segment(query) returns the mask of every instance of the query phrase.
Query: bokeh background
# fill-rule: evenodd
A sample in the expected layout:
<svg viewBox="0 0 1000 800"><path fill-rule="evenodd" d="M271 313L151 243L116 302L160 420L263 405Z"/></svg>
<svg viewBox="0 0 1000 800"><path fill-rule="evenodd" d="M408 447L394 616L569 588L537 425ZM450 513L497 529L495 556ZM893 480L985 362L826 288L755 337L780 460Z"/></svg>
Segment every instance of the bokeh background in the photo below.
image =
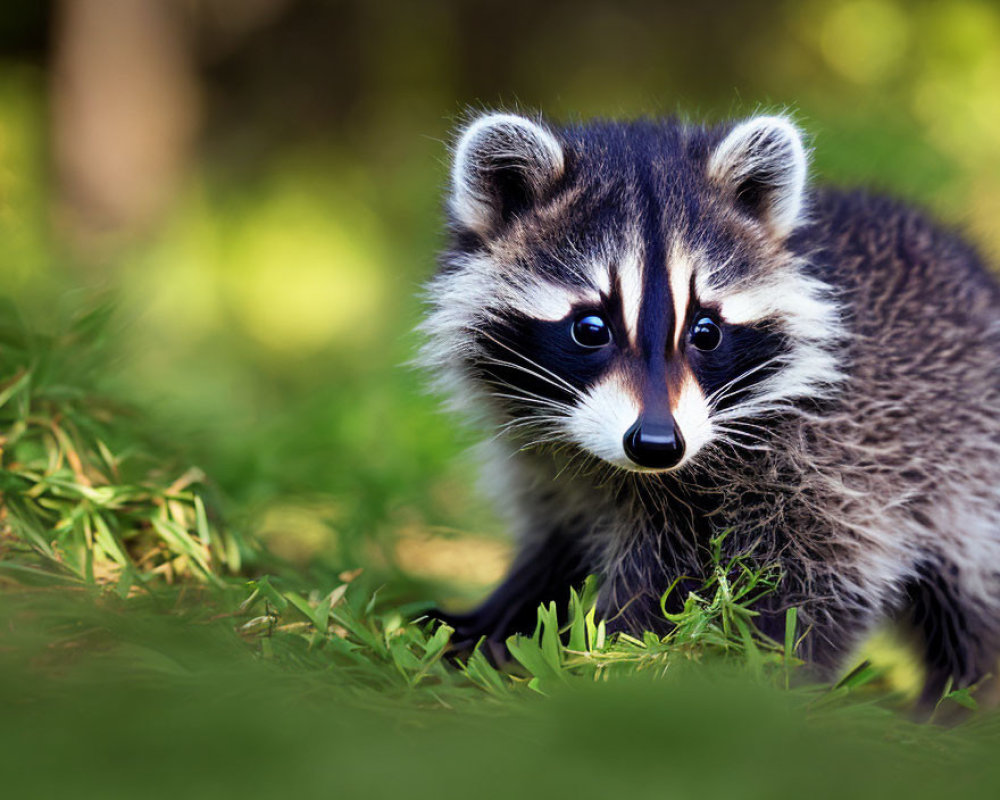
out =
<svg viewBox="0 0 1000 800"><path fill-rule="evenodd" d="M540 110L556 119L677 113L709 121L774 108L790 110L811 134L817 180L874 186L921 204L968 233L992 257L1000 248L1000 7L982 1L810 0L764 3L620 2L257 0L8 0L0 9L0 294L15 301L34 326L54 326L97 301L113 304L110 369L94 377L95 385L139 407L159 436L208 473L228 522L296 565L366 566L421 580L450 580L452 593L473 595L499 576L507 556L497 520L477 498L464 450L476 437L439 412L407 362L415 352L420 283L435 269L449 136L468 107Z"/></svg>

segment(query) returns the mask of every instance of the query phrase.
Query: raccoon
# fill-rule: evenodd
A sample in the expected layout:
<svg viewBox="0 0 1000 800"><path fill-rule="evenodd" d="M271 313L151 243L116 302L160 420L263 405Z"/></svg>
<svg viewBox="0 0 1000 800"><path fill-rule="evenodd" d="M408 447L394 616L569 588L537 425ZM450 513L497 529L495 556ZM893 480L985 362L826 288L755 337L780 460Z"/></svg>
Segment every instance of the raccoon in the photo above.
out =
<svg viewBox="0 0 1000 800"><path fill-rule="evenodd" d="M456 138L447 205L451 240L428 287L422 358L457 412L479 418L494 434L485 446L486 482L519 535L520 548L505 581L471 614L436 614L455 628L454 645L468 649L483 638L495 654L509 634L533 630L539 602L566 602L570 588L592 573L601 579L596 609L613 632L669 631L660 598L678 580L665 602L670 612L709 574L709 545L721 535L722 555L780 566L780 588L757 601L759 629L782 638L787 608L796 606L804 635L802 656L831 678L862 636L887 619L903 625L915 636L926 667L925 701L934 701L948 683L968 687L993 672L1000 649L1000 288L971 246L906 205L871 193L811 187L803 133L787 115L766 115L714 127L669 120L598 121L559 127L538 118L492 112L475 118Z"/></svg>

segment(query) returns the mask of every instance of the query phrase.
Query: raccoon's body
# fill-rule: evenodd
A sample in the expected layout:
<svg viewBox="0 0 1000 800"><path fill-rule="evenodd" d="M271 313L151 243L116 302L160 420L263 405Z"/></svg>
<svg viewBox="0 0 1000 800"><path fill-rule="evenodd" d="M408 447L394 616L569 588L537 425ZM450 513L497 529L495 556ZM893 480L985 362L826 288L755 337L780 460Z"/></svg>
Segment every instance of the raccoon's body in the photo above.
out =
<svg viewBox="0 0 1000 800"><path fill-rule="evenodd" d="M424 359L461 410L480 415L491 427L489 484L521 535L521 549L507 578L479 610L450 618L459 647L533 629L537 604L564 598L590 572L602 578L597 610L613 631L666 631L660 598L677 578L683 582L668 598L668 611L708 574L710 541L722 533L723 554L781 566L782 580L757 606L763 631L781 637L787 607L798 606L806 658L830 673L864 634L887 617L909 625L920 640L928 672L925 699L935 698L949 679L966 686L993 672L1000 649L1000 289L970 247L904 205L862 193L809 189L801 133L783 117L759 117L734 125L704 128L672 121L600 122L562 129L514 115L491 114L466 127L456 147L449 202L451 245L430 285Z"/></svg>

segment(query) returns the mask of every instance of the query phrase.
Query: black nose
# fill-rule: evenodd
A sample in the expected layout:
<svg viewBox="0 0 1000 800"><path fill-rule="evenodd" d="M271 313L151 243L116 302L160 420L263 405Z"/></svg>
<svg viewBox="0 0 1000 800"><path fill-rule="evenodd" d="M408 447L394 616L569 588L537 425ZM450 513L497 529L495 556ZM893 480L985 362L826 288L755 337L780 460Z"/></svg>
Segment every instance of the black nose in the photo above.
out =
<svg viewBox="0 0 1000 800"><path fill-rule="evenodd" d="M684 440L679 430L672 420L666 424L646 422L639 418L625 433L623 443L626 454L637 465L652 469L662 469L676 466L682 459L684 452Z"/></svg>

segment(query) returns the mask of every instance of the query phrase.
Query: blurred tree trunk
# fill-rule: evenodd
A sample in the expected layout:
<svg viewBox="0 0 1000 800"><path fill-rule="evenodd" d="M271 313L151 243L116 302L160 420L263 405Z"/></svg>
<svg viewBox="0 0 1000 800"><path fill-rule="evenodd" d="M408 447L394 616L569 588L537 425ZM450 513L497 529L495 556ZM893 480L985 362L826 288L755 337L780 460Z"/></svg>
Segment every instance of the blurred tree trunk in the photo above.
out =
<svg viewBox="0 0 1000 800"><path fill-rule="evenodd" d="M250 33L274 20L291 0L56 0L53 44L52 95L52 140L56 185L56 222L79 255L100 257L114 251L117 246L151 229L163 216L188 170L201 117L199 53L216 57L231 51Z"/></svg>
<svg viewBox="0 0 1000 800"><path fill-rule="evenodd" d="M145 230L161 216L185 171L199 115L198 90L187 22L177 10L183 6L165 0L59 0L55 25L52 100L52 129L57 198L57 220L73 244L86 254Z"/></svg>

